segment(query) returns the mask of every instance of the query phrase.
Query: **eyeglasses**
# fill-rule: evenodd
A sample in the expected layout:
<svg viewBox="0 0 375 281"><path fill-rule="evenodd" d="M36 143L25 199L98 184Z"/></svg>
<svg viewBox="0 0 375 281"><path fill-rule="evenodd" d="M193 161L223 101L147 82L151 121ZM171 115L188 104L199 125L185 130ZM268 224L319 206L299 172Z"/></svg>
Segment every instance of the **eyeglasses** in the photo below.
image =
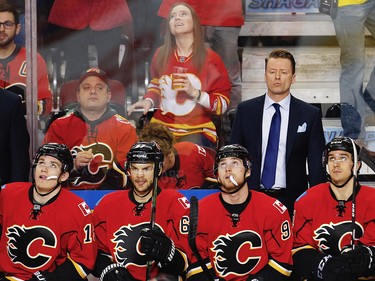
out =
<svg viewBox="0 0 375 281"><path fill-rule="evenodd" d="M55 169L56 170L61 169L61 168L58 163L52 162L47 163L47 162L42 161L38 161L37 164L38 167L43 168Z"/></svg>
<svg viewBox="0 0 375 281"><path fill-rule="evenodd" d="M349 160L349 158L347 156L343 155L339 156L336 157L332 156L328 157L328 162L331 163L339 163L348 162Z"/></svg>
<svg viewBox="0 0 375 281"><path fill-rule="evenodd" d="M6 22L0 22L0 29L2 24L3 25L5 29L10 29L15 25L17 25L13 22L9 21L4 21Z"/></svg>

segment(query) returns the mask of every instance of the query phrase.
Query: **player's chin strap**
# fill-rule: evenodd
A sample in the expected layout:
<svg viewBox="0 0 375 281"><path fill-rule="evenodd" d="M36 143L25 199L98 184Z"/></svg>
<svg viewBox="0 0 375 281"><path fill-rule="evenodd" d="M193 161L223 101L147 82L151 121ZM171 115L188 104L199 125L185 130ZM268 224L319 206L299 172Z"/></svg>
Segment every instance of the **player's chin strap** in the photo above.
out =
<svg viewBox="0 0 375 281"><path fill-rule="evenodd" d="M59 181L59 177L57 180L57 183L54 188L50 191L46 193L43 194L39 192L37 188L36 189L35 180L35 170L36 164L34 164L32 168L33 168L32 171L33 174L32 177L33 188L35 191L39 196L44 197L50 194L56 190L61 184Z"/></svg>
<svg viewBox="0 0 375 281"><path fill-rule="evenodd" d="M353 171L352 171L350 176L345 183L344 183L340 185L334 183L331 179L330 175L328 173L327 175L328 181L335 186L335 187L340 188L344 187L354 176ZM356 177L354 180L356 181Z"/></svg>
<svg viewBox="0 0 375 281"><path fill-rule="evenodd" d="M229 177L231 177L230 179L235 186L239 186L233 191L229 192L222 189L222 185L219 186L219 190L224 193L229 194L233 194L237 192L246 184L246 180L247 180L246 176L247 168L244 173L244 180L242 184L240 185L238 185L238 184L234 179L232 175ZM220 183L219 179L218 182Z"/></svg>
<svg viewBox="0 0 375 281"><path fill-rule="evenodd" d="M58 182L52 190L48 192L43 194L39 192L34 183L34 186L33 184L34 189L39 196L44 197L50 194L56 190L61 184Z"/></svg>
<svg viewBox="0 0 375 281"><path fill-rule="evenodd" d="M332 182L330 175L327 172L327 175L328 181L338 188L342 188L343 187L354 177L353 188L353 195L355 192L355 187L359 184L358 181L358 169L359 171L358 164L358 156L356 147L354 142L353 139L350 139L353 147L353 168L352 168L350 177L348 178L346 182L341 185L338 185Z"/></svg>
<svg viewBox="0 0 375 281"><path fill-rule="evenodd" d="M147 193L143 195L139 195L135 190L135 188L133 188L133 191L132 189L134 195L135 195L140 198L144 198L150 194L153 189L152 186L151 186L147 192Z"/></svg>

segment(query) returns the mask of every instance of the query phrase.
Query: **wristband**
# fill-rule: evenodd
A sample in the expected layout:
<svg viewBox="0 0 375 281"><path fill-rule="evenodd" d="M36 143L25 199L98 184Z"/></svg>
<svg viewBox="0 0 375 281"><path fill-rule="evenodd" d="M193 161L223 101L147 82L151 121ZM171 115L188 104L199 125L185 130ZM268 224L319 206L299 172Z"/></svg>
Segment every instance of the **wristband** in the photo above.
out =
<svg viewBox="0 0 375 281"><path fill-rule="evenodd" d="M116 264L114 263L112 264L111 264L106 267L105 267L100 276L99 280L102 281L103 281L104 276L109 272L115 269L116 268L122 268L126 269L126 267L120 264Z"/></svg>
<svg viewBox="0 0 375 281"><path fill-rule="evenodd" d="M150 102L151 104L151 108L154 108L154 101L150 98L146 98L143 100L146 100Z"/></svg>
<svg viewBox="0 0 375 281"><path fill-rule="evenodd" d="M199 102L201 97L201 90L198 90L198 95L196 99L195 97L195 101Z"/></svg>

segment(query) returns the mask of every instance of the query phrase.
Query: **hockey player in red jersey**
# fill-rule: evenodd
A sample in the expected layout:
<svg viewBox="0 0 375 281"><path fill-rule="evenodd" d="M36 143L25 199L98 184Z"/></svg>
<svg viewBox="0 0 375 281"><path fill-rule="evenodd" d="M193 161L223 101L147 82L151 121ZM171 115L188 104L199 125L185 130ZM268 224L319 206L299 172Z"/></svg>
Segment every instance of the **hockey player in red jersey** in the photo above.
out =
<svg viewBox="0 0 375 281"><path fill-rule="evenodd" d="M147 280L151 277L155 277L160 271L175 276L181 275L187 269L187 255L188 245L187 240L189 204L187 198L174 190L162 190L155 185L162 171L163 155L158 145L154 142L137 142L130 150L127 156L126 169L131 179L132 187L128 190L116 191L107 195L100 200L94 211L94 222L99 251L94 272L94 275L100 277L104 281ZM156 186L157 191L154 195Z"/></svg>
<svg viewBox="0 0 375 281"><path fill-rule="evenodd" d="M67 179L70 171L73 167L73 159L69 150L64 144L48 143L39 148L35 155L32 165L32 183L22 182L8 184L3 187L0 193L0 227L1 231L0 248L0 272L3 276L0 280L25 280L32 281L43 280L48 281L85 280L93 267L97 252L96 242L94 240L91 210L84 200L67 190L61 188L61 183Z"/></svg>
<svg viewBox="0 0 375 281"><path fill-rule="evenodd" d="M128 120L121 116L113 109L108 106L111 97L111 93L109 89L107 75L103 70L96 68L92 68L83 72L79 81L79 89L77 89L77 98L79 105L64 116L59 118L52 122L44 138L44 142L56 142L66 144L71 150L75 160L75 166L67 183L68 187L72 189L122 189L126 183L126 176L123 170L123 165L126 159L126 154L130 148L138 139L135 128Z"/></svg>
<svg viewBox="0 0 375 281"><path fill-rule="evenodd" d="M215 280L213 276L219 280L255 280L272 281L285 280L291 274L292 256L292 238L290 218L286 207L277 200L257 191L249 190L246 180L252 170L247 149L237 144L224 146L218 150L215 163L215 172L217 172L221 192L210 195L200 200L199 204L196 243L199 255L194 253L196 257L201 257L202 261L193 258L187 274L189 281ZM191 227L195 222L191 220Z"/></svg>
<svg viewBox="0 0 375 281"><path fill-rule="evenodd" d="M359 148L349 137L337 137L327 144L323 157L323 163L327 170L328 182L313 187L305 192L296 200L293 223L294 240L293 251L294 268L293 276L307 280L344 281L358 280L359 277L367 277L375 274L375 204L375 189L367 186L361 186L355 176L361 166L361 162L358 158Z"/></svg>
<svg viewBox="0 0 375 281"><path fill-rule="evenodd" d="M26 48L21 46L17 46L14 40L16 36L20 33L21 27L17 10L5 1L0 2L0 22L2 23L0 26L0 88L4 88L22 96L23 101L26 102ZM38 53L36 58L37 62L38 99L38 115L48 115L52 108L52 93L50 89L46 63L42 56Z"/></svg>
<svg viewBox="0 0 375 281"><path fill-rule="evenodd" d="M210 148L200 146L191 142L184 142L176 143L175 138L171 131L165 125L157 123L150 123L141 130L140 135L140 141L155 141L159 144L164 155L163 172L160 177L158 183L162 189L185 189L210 187L212 185L218 183L213 173L214 161L216 152Z"/></svg>

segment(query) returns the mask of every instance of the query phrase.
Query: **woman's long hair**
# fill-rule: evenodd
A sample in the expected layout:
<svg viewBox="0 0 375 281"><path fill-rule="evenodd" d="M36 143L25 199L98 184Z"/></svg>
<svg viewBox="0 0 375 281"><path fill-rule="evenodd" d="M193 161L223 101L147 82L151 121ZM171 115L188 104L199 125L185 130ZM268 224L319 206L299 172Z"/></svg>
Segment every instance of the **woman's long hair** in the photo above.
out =
<svg viewBox="0 0 375 281"><path fill-rule="evenodd" d="M157 57L156 58L156 63L160 73L164 72L166 65L171 56L174 56L174 52L176 49L176 43L174 35L171 32L169 24L171 12L175 6L181 5L185 6L191 11L193 22L193 35L194 39L193 42L192 63L197 69L199 73L206 58L206 54L207 50L205 45L204 40L202 29L199 18L194 9L189 5L185 3L175 3L171 8L165 23L166 24L165 29L164 44L159 48Z"/></svg>

